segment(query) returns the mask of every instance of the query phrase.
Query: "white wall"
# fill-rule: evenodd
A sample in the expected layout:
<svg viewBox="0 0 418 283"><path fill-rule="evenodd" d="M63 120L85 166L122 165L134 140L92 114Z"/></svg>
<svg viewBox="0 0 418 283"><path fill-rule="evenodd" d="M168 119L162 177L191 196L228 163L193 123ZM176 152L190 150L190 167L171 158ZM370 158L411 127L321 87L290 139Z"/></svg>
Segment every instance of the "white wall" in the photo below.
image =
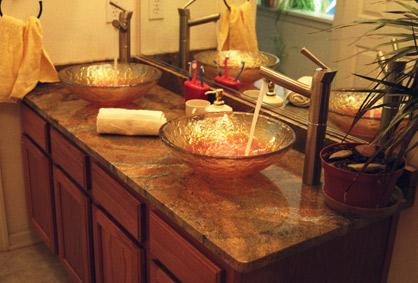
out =
<svg viewBox="0 0 418 283"><path fill-rule="evenodd" d="M6 243L1 243L1 248L15 248L31 244L36 238L31 230L27 216L25 197L24 182L22 168L20 142L20 136L21 132L20 125L19 105L13 104L4 104L0 103L0 153L1 183L2 195L4 202L4 208L0 213L4 213L7 215L1 215L1 217L6 219L6 223L2 222L1 233L7 235L9 239L2 238Z"/></svg>
<svg viewBox="0 0 418 283"><path fill-rule="evenodd" d="M324 62L330 66L334 65L329 50L331 47L330 36L330 32L320 32L331 28L332 23L326 20L311 17L300 13L292 12L280 15L279 21L277 21L277 12L264 8L259 8L257 14L257 32L260 49L275 54L279 56L280 60L278 67L279 71L293 78L298 78L302 76L312 75L317 66L300 53L301 47L306 47L310 50ZM279 53L278 46L277 39L280 39L280 45L284 47L280 55Z"/></svg>
<svg viewBox="0 0 418 283"><path fill-rule="evenodd" d="M110 24L106 23L105 0L43 0L44 10L41 18L44 34L44 45L54 64L63 64L111 58L118 52L118 32ZM37 238L33 236L27 217L21 161L20 140L20 118L18 106L13 104L0 104L0 165L2 176L0 181L6 206L0 211L1 215L0 228L0 234L8 236L8 240L1 236L0 248L17 248L31 243ZM30 0L5 0L2 4L2 10L4 14L24 19L38 13L38 1ZM132 54L139 54L139 46L138 42L139 34L139 0L113 0L125 8L134 11L132 22Z"/></svg>
<svg viewBox="0 0 418 283"><path fill-rule="evenodd" d="M149 55L174 52L178 52L179 20L178 11L177 9L184 6L187 0L160 0L163 4L163 19L153 20L149 20L149 1L140 1L141 9L140 31L141 53L145 55ZM191 28L191 49L200 49L216 47L216 23L207 23L207 24L194 27ZM218 7L217 0L205 1L198 0L190 6L191 16L192 19L216 13L218 13Z"/></svg>
<svg viewBox="0 0 418 283"><path fill-rule="evenodd" d="M140 21L140 44L141 53L145 55L152 55L156 54L178 52L179 24L178 8L183 7L189 0L159 0L163 5L163 12L164 18L157 20L149 20L149 1L140 1L141 18ZM213 48L217 47L216 35L217 25L213 22L197 26L191 28L191 50ZM196 0L189 8L191 12L191 19L194 19L213 14L218 13L226 8L222 0ZM243 0L227 0L230 5L242 3ZM255 0L250 0L254 8L255 8Z"/></svg>
<svg viewBox="0 0 418 283"><path fill-rule="evenodd" d="M117 51L118 32L111 24L106 23L106 14L105 10L106 0L43 0L44 7L41 19L44 33L44 46L49 54L54 64L61 64L94 60L100 60L108 58L113 58ZM38 14L38 1L30 0L5 0L2 5L4 14L21 18ZM132 22L132 54L139 54L139 46L138 42L139 32L139 0L114 0L126 9L134 11Z"/></svg>

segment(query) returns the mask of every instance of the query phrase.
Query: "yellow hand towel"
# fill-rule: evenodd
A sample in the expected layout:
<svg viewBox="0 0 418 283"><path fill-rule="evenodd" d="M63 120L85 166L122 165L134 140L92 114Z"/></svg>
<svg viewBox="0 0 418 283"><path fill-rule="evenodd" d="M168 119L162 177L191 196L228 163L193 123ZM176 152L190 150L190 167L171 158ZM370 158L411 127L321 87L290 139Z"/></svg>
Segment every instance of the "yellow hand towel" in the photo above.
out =
<svg viewBox="0 0 418 283"><path fill-rule="evenodd" d="M31 17L24 21L4 15L0 19L0 102L8 102L21 99L35 87L38 82L55 82L59 81L57 73L51 61L42 46L42 31L40 21L35 17Z"/></svg>
<svg viewBox="0 0 418 283"><path fill-rule="evenodd" d="M238 6L231 5L230 10L226 10L220 20L218 34L218 51L229 50L237 50L254 52L258 51L258 46L255 23L254 12L249 1L245 1L242 5Z"/></svg>

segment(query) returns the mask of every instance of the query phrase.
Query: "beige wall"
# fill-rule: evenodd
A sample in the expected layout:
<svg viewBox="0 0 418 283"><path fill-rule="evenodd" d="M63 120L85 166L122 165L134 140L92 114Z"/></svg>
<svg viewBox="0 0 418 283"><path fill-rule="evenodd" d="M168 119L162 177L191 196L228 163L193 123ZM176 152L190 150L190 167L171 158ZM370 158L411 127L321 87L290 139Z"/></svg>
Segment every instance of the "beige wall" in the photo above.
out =
<svg viewBox="0 0 418 283"><path fill-rule="evenodd" d="M118 34L115 28L110 24L106 23L105 0L43 0L44 6L43 14L41 18L44 34L44 45L52 60L56 64L60 64L93 60L99 60L107 58L113 58L117 51L117 46ZM3 10L5 14L21 18L36 14L38 10L38 1L28 0L16 0L14 1L3 1ZM138 26L139 20L139 0L114 0L125 8L134 11L132 22L132 54L139 54L139 43L138 45L139 30Z"/></svg>
<svg viewBox="0 0 418 283"><path fill-rule="evenodd" d="M140 21L140 49L142 54L149 55L165 53L178 52L179 24L178 8L183 7L189 0L160 0L163 4L163 12L164 18L157 20L149 20L149 1L140 1L141 18ZM191 28L191 50L213 48L217 47L216 35L217 25L214 23L208 23L203 25L197 26ZM198 0L189 7L191 14L191 19L194 19L221 12L225 7L222 0ZM232 5L242 3L243 0L227 0ZM255 7L255 0L251 0L252 5Z"/></svg>
<svg viewBox="0 0 418 283"><path fill-rule="evenodd" d="M62 64L111 58L118 52L117 47L118 33L111 25L106 23L105 0L73 0L69 1L43 0L44 10L41 18L44 34L44 46L55 64ZM20 140L20 123L18 106L13 104L0 104L0 154L1 186L6 206L0 212L0 236L0 248L15 248L29 244L36 240L32 233L27 219L21 161ZM31 0L2 1L2 9L5 14L23 19L31 15L37 14L39 2ZM135 11L132 21L132 54L139 54L138 34L139 10L139 0L117 0L115 1L128 9Z"/></svg>
<svg viewBox="0 0 418 283"><path fill-rule="evenodd" d="M157 20L149 20L149 9L148 7L149 1L140 1L141 9L140 31L141 53L146 55L150 55L178 51L179 22L177 9L184 6L187 0L162 0L163 5L163 12L164 18ZM216 47L216 23L209 23L204 25L193 27L191 30L191 49L200 49ZM198 1L190 6L191 16L192 19L197 18L218 12L218 7L217 0L211 1Z"/></svg>
<svg viewBox="0 0 418 283"><path fill-rule="evenodd" d="M15 248L31 244L34 238L29 226L25 201L25 194L21 160L20 139L20 127L19 106L15 104L0 104L0 149L1 187L3 190L4 206L4 210L6 221L6 226L1 227L3 233L7 233L8 237L8 242L9 248Z"/></svg>

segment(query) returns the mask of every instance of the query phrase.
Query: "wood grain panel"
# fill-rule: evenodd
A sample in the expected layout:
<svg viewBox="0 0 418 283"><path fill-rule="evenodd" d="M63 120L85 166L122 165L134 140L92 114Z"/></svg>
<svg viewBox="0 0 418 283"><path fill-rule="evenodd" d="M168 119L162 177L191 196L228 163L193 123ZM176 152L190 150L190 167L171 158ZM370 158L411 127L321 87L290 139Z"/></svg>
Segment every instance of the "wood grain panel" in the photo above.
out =
<svg viewBox="0 0 418 283"><path fill-rule="evenodd" d="M92 184L92 193L94 201L102 207L120 224L134 237L140 241L142 240L143 236L142 222L143 212L143 204L134 197L120 184L94 163L93 163L91 168Z"/></svg>
<svg viewBox="0 0 418 283"><path fill-rule="evenodd" d="M171 276L167 274L164 270L153 261L151 261L150 266L150 283L178 283L178 280L171 278Z"/></svg>
<svg viewBox="0 0 418 283"><path fill-rule="evenodd" d="M221 276L222 270L207 258L199 251L183 238L172 228L151 211L149 220L150 232L150 251L152 259L160 262L169 269L172 274L182 282L187 283L193 283L197 282L204 283L217 283L221 282Z"/></svg>
<svg viewBox="0 0 418 283"><path fill-rule="evenodd" d="M36 229L38 233L51 251L56 252L55 224L54 209L54 203L53 192L50 180L50 163L48 157L36 146L27 138L23 135L22 140L22 154L25 179L26 200L27 204L29 217L33 225Z"/></svg>
<svg viewBox="0 0 418 283"><path fill-rule="evenodd" d="M21 118L22 128L23 132L27 135L40 147L48 153L48 126L47 122L26 105L22 104L21 111Z"/></svg>
<svg viewBox="0 0 418 283"><path fill-rule="evenodd" d="M247 274L240 274L241 279L240 282L251 283L262 283L266 282L277 283L305 283L320 282L357 283L377 283L386 282L386 278L382 277L391 227L392 218L388 218L372 223L361 229L355 229L343 236L339 236L318 246L310 248L294 255L284 258L271 265Z"/></svg>
<svg viewBox="0 0 418 283"><path fill-rule="evenodd" d="M94 242L96 277L96 282L123 283L138 283L142 282L143 275L142 266L142 250L133 242L102 212L98 208L94 207L93 210L93 222Z"/></svg>
<svg viewBox="0 0 418 283"><path fill-rule="evenodd" d="M86 157L83 152L76 147L71 142L54 129L51 129L51 148L52 156L54 163L60 166L73 180L79 184L82 188L87 189L87 162Z"/></svg>
<svg viewBox="0 0 418 283"><path fill-rule="evenodd" d="M90 204L88 199L77 186L62 173L61 170L55 167L54 170L54 178L55 196L58 239L58 246L59 256L65 268L74 282L92 282L91 257L90 247L91 243L89 226L90 208Z"/></svg>

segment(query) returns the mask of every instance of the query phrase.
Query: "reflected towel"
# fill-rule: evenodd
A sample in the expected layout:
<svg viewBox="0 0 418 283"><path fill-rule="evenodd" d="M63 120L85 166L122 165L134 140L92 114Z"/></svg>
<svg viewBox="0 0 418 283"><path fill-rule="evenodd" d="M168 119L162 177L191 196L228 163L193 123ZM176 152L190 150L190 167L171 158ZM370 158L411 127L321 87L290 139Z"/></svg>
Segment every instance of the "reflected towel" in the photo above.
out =
<svg viewBox="0 0 418 283"><path fill-rule="evenodd" d="M96 127L97 125L97 132L101 134L105 133L109 134L132 135L158 135L160 127L166 122L166 119L164 113L160 111L142 110L132 110L116 108L101 108L98 113Z"/></svg>
<svg viewBox="0 0 418 283"><path fill-rule="evenodd" d="M220 20L218 34L218 51L229 50L237 50L254 52L258 51L258 46L256 32L254 12L249 1L246 1L240 6L231 5L231 9L225 11Z"/></svg>
<svg viewBox="0 0 418 283"><path fill-rule="evenodd" d="M35 17L31 17L24 21L4 15L0 19L0 101L7 102L21 99L35 87L38 82L57 82L59 79L56 71L48 56L42 46L42 31L40 21Z"/></svg>
<svg viewBox="0 0 418 283"><path fill-rule="evenodd" d="M310 103L310 98L308 98L292 91L288 93L287 98L292 105L299 107L309 107ZM310 76L303 76L296 80L311 87L312 83L312 77Z"/></svg>

